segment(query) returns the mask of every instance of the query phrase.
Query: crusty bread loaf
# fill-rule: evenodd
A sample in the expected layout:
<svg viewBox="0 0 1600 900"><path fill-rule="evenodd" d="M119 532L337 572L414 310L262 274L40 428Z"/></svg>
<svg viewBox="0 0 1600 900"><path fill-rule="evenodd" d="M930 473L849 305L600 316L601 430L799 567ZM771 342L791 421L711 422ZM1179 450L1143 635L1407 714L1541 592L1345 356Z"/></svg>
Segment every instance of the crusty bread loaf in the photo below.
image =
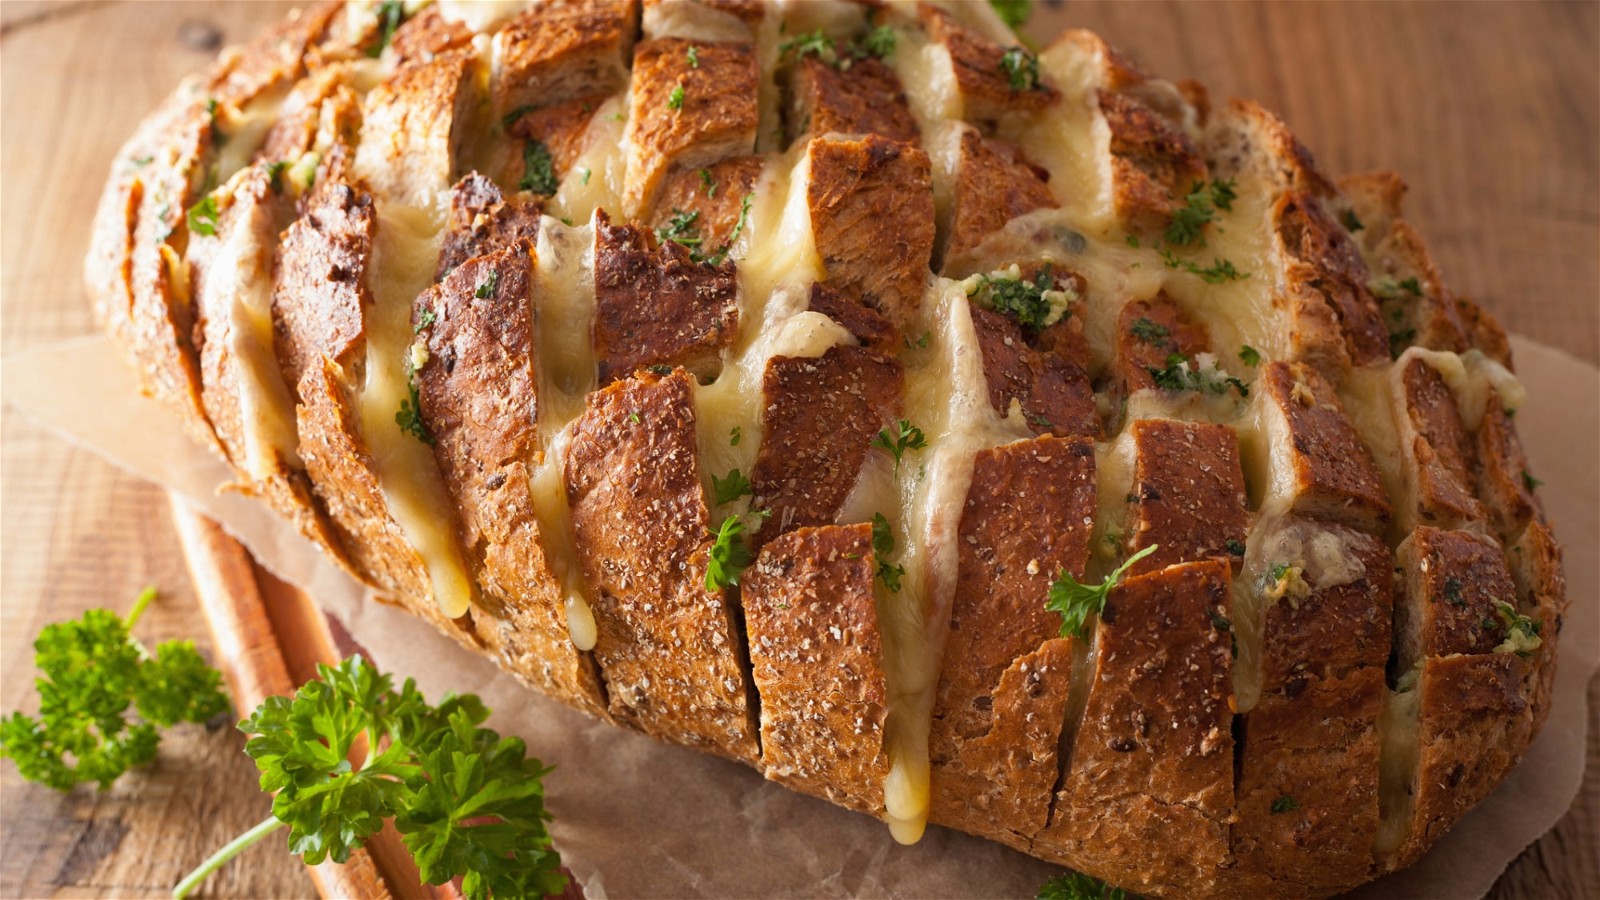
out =
<svg viewBox="0 0 1600 900"><path fill-rule="evenodd" d="M1446 287L1401 208L1404 184L1387 172L1330 180L1282 122L1258 106L1149 77L1092 34L1072 31L1033 55L980 3L551 0L540 3L325 3L302 12L180 87L118 154L98 213L85 275L100 316L148 387L237 470L237 486L271 504L354 575L538 689L601 718L752 765L777 782L884 819L907 841L930 821L980 834L1145 894L1327 896L1414 861L1515 765L1546 714L1565 599L1559 548L1543 515L1511 417L1524 398L1493 318ZM1045 602L1105 578L1139 555L1077 631Z"/></svg>

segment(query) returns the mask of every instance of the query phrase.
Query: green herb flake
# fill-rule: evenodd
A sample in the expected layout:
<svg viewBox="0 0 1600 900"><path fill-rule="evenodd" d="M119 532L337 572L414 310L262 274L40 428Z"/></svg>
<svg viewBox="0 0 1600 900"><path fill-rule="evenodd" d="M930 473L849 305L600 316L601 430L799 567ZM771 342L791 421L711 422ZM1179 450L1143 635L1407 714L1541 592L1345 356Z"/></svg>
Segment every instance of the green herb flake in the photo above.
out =
<svg viewBox="0 0 1600 900"><path fill-rule="evenodd" d="M675 111L681 110L685 101L686 93L684 85L680 83L675 86L669 96L668 103L669 108Z"/></svg>
<svg viewBox="0 0 1600 900"><path fill-rule="evenodd" d="M901 588L901 580L905 573L905 567L891 563L890 558L895 548L895 541L890 523L882 513L874 513L871 523L871 542L878 568L875 576L883 581L885 587L892 592L898 592Z"/></svg>
<svg viewBox="0 0 1600 900"><path fill-rule="evenodd" d="M1301 805L1294 797L1287 795L1281 795L1273 800L1270 806L1270 814L1276 815L1301 809Z"/></svg>
<svg viewBox="0 0 1600 900"><path fill-rule="evenodd" d="M691 259L695 262L717 266L725 262L736 241L747 226L749 213L754 196L753 192L747 194L742 198L740 214L727 240L718 251L708 256L697 251L691 252Z"/></svg>
<svg viewBox="0 0 1600 900"><path fill-rule="evenodd" d="M699 211L685 211L675 207L668 221L654 231L659 242L672 242L691 248L698 247L703 240L698 231Z"/></svg>
<svg viewBox="0 0 1600 900"><path fill-rule="evenodd" d="M228 710L230 703L220 688L221 674L206 665L190 641L166 641L149 652L130 632L157 594L154 588L144 589L125 618L108 609L89 609L79 619L46 625L34 642L35 664L43 675L34 682L41 698L38 718L15 712L0 721L0 758L11 758L23 778L65 792L78 783L95 782L104 791L127 769L153 761L161 738L158 730L183 722L202 723ZM140 720L128 718L136 708Z"/></svg>
<svg viewBox="0 0 1600 900"><path fill-rule="evenodd" d="M507 131L521 118L528 113L533 111L536 107L532 105L522 105L517 107L501 118L500 125L502 131Z"/></svg>
<svg viewBox="0 0 1600 900"><path fill-rule="evenodd" d="M1164 343L1170 336L1170 332L1167 327L1155 322L1147 317L1139 317L1132 325L1130 329L1133 336L1142 342L1148 344Z"/></svg>
<svg viewBox="0 0 1600 900"><path fill-rule="evenodd" d="M1139 238L1134 234L1130 233L1125 236L1125 242L1130 248L1139 249L1141 245Z"/></svg>
<svg viewBox="0 0 1600 900"><path fill-rule="evenodd" d="M1246 365L1252 367L1256 367L1260 365L1262 358L1260 353L1254 348L1249 345L1243 345L1237 357Z"/></svg>
<svg viewBox="0 0 1600 900"><path fill-rule="evenodd" d="M1497 599L1494 603L1495 614L1500 621L1506 639L1492 650L1496 653L1514 653L1524 659L1529 658L1534 650L1538 649L1542 644L1541 632L1542 623L1518 612L1512 604Z"/></svg>
<svg viewBox="0 0 1600 900"><path fill-rule="evenodd" d="M895 470L898 471L903 455L907 450L922 450L928 445L923 431L905 419L899 419L894 426L884 428L871 440L870 445L884 450L892 455L895 461Z"/></svg>
<svg viewBox="0 0 1600 900"><path fill-rule="evenodd" d="M830 65L837 65L839 57L833 41L821 28L782 42L779 47L781 58L797 61L808 55L817 57L821 61Z"/></svg>
<svg viewBox="0 0 1600 900"><path fill-rule="evenodd" d="M498 270L491 268L486 278L477 287L475 291L474 296L479 299L488 299L494 296L498 288L499 276Z"/></svg>
<svg viewBox="0 0 1600 900"><path fill-rule="evenodd" d="M999 69L1006 73L1011 90L1017 92L1038 88L1040 84L1039 62L1036 56L1021 46L1013 46L1005 51L999 63Z"/></svg>
<svg viewBox="0 0 1600 900"><path fill-rule="evenodd" d="M738 584L743 570L748 566L751 558L744 536L745 527L739 516L731 515L724 519L717 531L713 533L714 541L709 553L705 582L706 591L714 591Z"/></svg>
<svg viewBox="0 0 1600 900"><path fill-rule="evenodd" d="M699 69L699 48L695 45L691 45L687 48L686 55L687 62L690 68L695 69Z"/></svg>
<svg viewBox="0 0 1600 900"><path fill-rule="evenodd" d="M1032 9L1031 0L989 0L990 5L1005 24L1012 29L1017 29L1027 22L1031 15Z"/></svg>
<svg viewBox="0 0 1600 900"><path fill-rule="evenodd" d="M271 191L277 195L282 195L282 174L290 167L290 162L285 160L267 163L266 170Z"/></svg>
<svg viewBox="0 0 1600 900"><path fill-rule="evenodd" d="M376 13L379 31L378 41L366 53L371 58L378 58L391 41L394 34L407 17L403 0L385 0L379 5Z"/></svg>
<svg viewBox="0 0 1600 900"><path fill-rule="evenodd" d="M414 379L408 382L408 397L402 399L400 408L395 417L396 423L403 433L409 434L425 445L432 446L436 441L423 420L420 408L420 393Z"/></svg>
<svg viewBox="0 0 1600 900"><path fill-rule="evenodd" d="M1365 226L1353 210L1345 209L1339 215L1339 220L1346 230L1352 233L1363 230Z"/></svg>
<svg viewBox="0 0 1600 900"><path fill-rule="evenodd" d="M703 168L699 170L699 175L702 185L706 192L707 198L714 198L718 186L716 182L713 180L709 169Z"/></svg>
<svg viewBox="0 0 1600 900"><path fill-rule="evenodd" d="M524 172L519 183L519 189L545 195L554 195L559 188L559 180L556 176L552 157L544 143L535 139L530 139L524 142L523 153Z"/></svg>
<svg viewBox="0 0 1600 900"><path fill-rule="evenodd" d="M431 326L437 322L437 315L433 309L429 307L422 307L417 317L417 322L414 327L414 334L420 334L422 330Z"/></svg>
<svg viewBox="0 0 1600 900"><path fill-rule="evenodd" d="M1411 344L1417 335L1417 331L1414 327L1394 332L1389 335L1389 351L1392 359L1397 360Z"/></svg>
<svg viewBox="0 0 1600 900"><path fill-rule="evenodd" d="M893 28L886 24L872 28L859 42L852 43L852 54L859 58L871 57L881 59L885 59L892 55L896 46L897 36Z"/></svg>
<svg viewBox="0 0 1600 900"><path fill-rule="evenodd" d="M1015 277L1005 277L999 273L978 276L975 288L971 289L973 298L980 306L1009 316L1030 331L1039 331L1067 316L1069 292L1055 290L1052 272L1048 266L1031 280Z"/></svg>
<svg viewBox="0 0 1600 900"><path fill-rule="evenodd" d="M218 223L218 204L214 195L208 194L187 210L186 215L187 226L191 233L206 236L215 236Z"/></svg>
<svg viewBox="0 0 1600 900"><path fill-rule="evenodd" d="M1521 479L1528 491L1532 492L1545 482L1535 477L1526 469L1521 469Z"/></svg>
<svg viewBox="0 0 1600 900"><path fill-rule="evenodd" d="M1453 577L1447 577L1443 589L1444 599L1452 605L1459 607L1466 607L1466 602L1462 593L1463 585L1459 580Z"/></svg>
<svg viewBox="0 0 1600 900"><path fill-rule="evenodd" d="M1244 556L1246 549L1246 545L1242 542L1236 539L1230 539L1225 542L1225 549L1232 555L1238 557Z"/></svg>
<svg viewBox="0 0 1600 900"><path fill-rule="evenodd" d="M1064 569L1050 587L1045 609L1060 614L1062 619L1059 633L1061 637L1074 636L1083 641L1089 640L1087 621L1089 616L1101 612L1111 591L1135 563L1156 551L1160 545L1151 545L1131 556L1098 585L1088 585L1080 582Z"/></svg>
<svg viewBox="0 0 1600 900"><path fill-rule="evenodd" d="M733 502L744 496L752 494L751 484L738 468L733 468L725 478L718 478L714 473L711 477L713 485L714 505L721 505Z"/></svg>
<svg viewBox="0 0 1600 900"><path fill-rule="evenodd" d="M729 445L732 446L738 446L742 440L741 426L735 426L730 430Z"/></svg>

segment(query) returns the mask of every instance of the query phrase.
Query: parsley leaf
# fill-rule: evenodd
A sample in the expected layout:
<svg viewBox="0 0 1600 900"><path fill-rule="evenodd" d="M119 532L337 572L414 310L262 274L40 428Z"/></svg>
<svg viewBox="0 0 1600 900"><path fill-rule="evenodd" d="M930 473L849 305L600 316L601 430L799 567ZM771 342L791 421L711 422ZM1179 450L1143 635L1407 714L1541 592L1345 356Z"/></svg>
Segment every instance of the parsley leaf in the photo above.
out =
<svg viewBox="0 0 1600 900"><path fill-rule="evenodd" d="M1272 801L1270 808L1270 814L1275 815L1300 809L1301 805L1295 798L1289 795L1281 795Z"/></svg>
<svg viewBox="0 0 1600 900"><path fill-rule="evenodd" d="M859 58L873 57L883 59L893 54L896 46L897 37L893 27L886 25L880 25L872 29L858 42L853 42L851 49L853 54Z"/></svg>
<svg viewBox="0 0 1600 900"><path fill-rule="evenodd" d="M379 29L378 41L366 52L370 58L378 58L390 42L395 32L407 17L404 3L400 0L384 0L379 5L376 13Z"/></svg>
<svg viewBox="0 0 1600 900"><path fill-rule="evenodd" d="M697 251L691 252L691 259L698 263L705 263L715 266L721 265L727 258L733 246L747 225L750 208L755 194L751 192L742 197L740 214L726 242L714 253L707 256L701 254Z"/></svg>
<svg viewBox="0 0 1600 900"><path fill-rule="evenodd" d="M1492 650L1496 653L1514 653L1520 657L1527 658L1542 645L1541 631L1543 623L1518 612L1514 606L1504 601L1496 600L1493 605L1506 639Z"/></svg>
<svg viewBox="0 0 1600 900"><path fill-rule="evenodd" d="M1083 584L1064 569L1050 588L1045 608L1062 616L1062 623L1059 634L1063 637L1074 635L1085 642L1089 639L1087 621L1090 614L1097 614L1103 609L1110 592L1136 562L1154 552L1160 545L1151 545L1131 556L1098 585Z"/></svg>
<svg viewBox="0 0 1600 900"><path fill-rule="evenodd" d="M1020 28L1032 16L1031 0L989 0L991 6L1005 24L1012 29Z"/></svg>
<svg viewBox="0 0 1600 900"><path fill-rule="evenodd" d="M180 898L239 850L287 824L289 849L311 865L330 859L341 863L392 819L425 882L438 885L462 876L465 896L475 898L549 895L562 891L566 882L545 826L542 778L550 770L526 755L525 743L480 726L490 712L475 695L448 696L436 706L429 704L408 678L400 688L358 655L334 667L318 666L319 679L305 684L293 698L270 697L238 726L251 737L245 749L260 771L262 790L275 791L272 817L209 860L174 889Z"/></svg>
<svg viewBox="0 0 1600 900"><path fill-rule="evenodd" d="M1250 273L1238 271L1231 260L1215 258L1211 267L1203 267L1193 261L1180 258L1168 248L1163 248L1159 254L1167 267L1182 270L1201 277L1208 284L1218 284L1229 281L1246 279L1250 277Z"/></svg>
<svg viewBox="0 0 1600 900"><path fill-rule="evenodd" d="M735 501L741 497L752 493L752 486L748 479L742 474L738 468L733 468L725 478L719 478L713 473L712 477L714 499L715 505L721 505Z"/></svg>
<svg viewBox="0 0 1600 900"><path fill-rule="evenodd" d="M1252 367L1258 367L1262 358L1259 351L1249 345L1243 345L1237 357L1246 365Z"/></svg>
<svg viewBox="0 0 1600 900"><path fill-rule="evenodd" d="M703 240L698 231L697 221L700 215L699 211L686 212L674 206L673 214L666 223L654 230L658 241L663 243L669 241L693 248L699 246Z"/></svg>
<svg viewBox="0 0 1600 900"><path fill-rule="evenodd" d="M1184 206L1175 210L1164 234L1164 241L1171 246L1204 245L1202 230L1206 224L1217 219L1216 210L1230 211L1232 203L1237 196L1233 181L1214 181L1194 181Z"/></svg>
<svg viewBox="0 0 1600 900"><path fill-rule="evenodd" d="M282 195L282 174L291 164L285 160L279 160L267 164L266 170L269 181L269 186L273 193Z"/></svg>
<svg viewBox="0 0 1600 900"><path fill-rule="evenodd" d="M692 45L687 48L686 54L686 58L690 68L699 69L699 49L697 45Z"/></svg>
<svg viewBox="0 0 1600 900"><path fill-rule="evenodd" d="M870 441L870 446L881 448L892 455L895 461L895 468L897 473L903 455L907 449L918 450L924 449L927 445L924 432L905 419L899 419L892 432L890 426L883 429Z"/></svg>
<svg viewBox="0 0 1600 900"><path fill-rule="evenodd" d="M1532 492L1545 482L1533 476L1526 468L1521 471L1521 478L1528 491Z"/></svg>
<svg viewBox="0 0 1600 900"><path fill-rule="evenodd" d="M193 233L205 236L215 236L217 227L219 211L215 195L208 194L188 209L186 213L187 228Z"/></svg>
<svg viewBox="0 0 1600 900"><path fill-rule="evenodd" d="M35 682L41 698L38 718L17 712L0 721L0 757L13 759L22 777L64 792L81 782L96 782L103 791L129 768L154 760L160 739L157 729L183 722L202 722L229 709L229 700L220 690L220 673L206 665L189 641L166 641L150 654L129 632L156 594L154 587L142 592L126 619L107 609L90 609L79 619L45 626L34 643L36 664L44 675ZM129 722L129 707L134 707L143 721Z"/></svg>
<svg viewBox="0 0 1600 900"><path fill-rule="evenodd" d="M1364 229L1364 225L1353 210L1347 209L1340 212L1339 216L1339 220L1346 230L1352 233Z"/></svg>
<svg viewBox="0 0 1600 900"><path fill-rule="evenodd" d="M1130 330L1134 337L1147 344L1155 344L1165 342L1170 335L1168 328L1146 317L1139 317L1132 325Z"/></svg>
<svg viewBox="0 0 1600 900"><path fill-rule="evenodd" d="M1038 88L1040 84L1039 64L1036 56L1020 46L1013 46L1005 51L999 63L1000 70L1006 73L1011 90L1020 91Z"/></svg>
<svg viewBox="0 0 1600 900"><path fill-rule="evenodd" d="M668 104L669 108L675 111L681 110L685 100L686 94L685 88L682 83L678 83L673 89L669 96Z"/></svg>
<svg viewBox="0 0 1600 900"><path fill-rule="evenodd" d="M779 47L781 58L798 61L808 55L816 56L819 60L830 65L837 64L838 56L833 40L820 28L785 41Z"/></svg>
<svg viewBox="0 0 1600 900"><path fill-rule="evenodd" d="M725 518L714 535L714 542L709 552L705 582L706 591L712 591L738 584L742 572L750 563L751 555L744 538L744 524L739 516L731 515Z"/></svg>
<svg viewBox="0 0 1600 900"><path fill-rule="evenodd" d="M559 181L554 171L552 158L546 146L539 140L529 139L524 143L523 154L524 172L519 184L519 190L532 191L539 194L552 195L556 193L559 187Z"/></svg>
<svg viewBox="0 0 1600 900"><path fill-rule="evenodd" d="M1040 889L1037 895L1037 900L1138 900L1138 896L1087 875L1075 872L1068 872L1048 880Z"/></svg>
<svg viewBox="0 0 1600 900"><path fill-rule="evenodd" d="M479 299L488 299L494 296L498 286L499 278L498 270L491 268L486 278L477 287L473 295Z"/></svg>
<svg viewBox="0 0 1600 900"><path fill-rule="evenodd" d="M420 408L420 393L414 379L408 383L409 397L402 399L400 408L395 417L396 423L404 433L408 433L426 445L431 446L436 442L423 420Z"/></svg>
<svg viewBox="0 0 1600 900"><path fill-rule="evenodd" d="M729 443L730 446L737 446L742 442L741 426L733 426L730 432Z"/></svg>
<svg viewBox="0 0 1600 900"><path fill-rule="evenodd" d="M1030 331L1039 331L1068 316L1071 291L1055 290L1051 270L1047 267L1038 273L1031 282L1016 276L1007 276L999 272L978 276L974 286L969 287L970 295L978 305L1010 316Z"/></svg>
<svg viewBox="0 0 1600 900"><path fill-rule="evenodd" d="M895 541L890 523L882 513L874 513L871 524L871 542L878 567L876 577L882 579L886 588L892 592L898 592L901 588L901 580L905 573L904 567L890 562L890 556L895 550Z"/></svg>
<svg viewBox="0 0 1600 900"><path fill-rule="evenodd" d="M1165 368L1146 366L1146 370L1151 376L1157 387L1173 391L1190 390L1220 395L1226 393L1230 387L1236 390L1241 398L1249 397L1249 387L1239 378L1227 375L1221 369L1214 367L1201 369L1183 354L1173 353L1167 356Z"/></svg>
<svg viewBox="0 0 1600 900"><path fill-rule="evenodd" d="M718 185L712 178L710 170L706 168L699 169L699 176L703 186L706 190L706 196L709 198L714 198Z"/></svg>

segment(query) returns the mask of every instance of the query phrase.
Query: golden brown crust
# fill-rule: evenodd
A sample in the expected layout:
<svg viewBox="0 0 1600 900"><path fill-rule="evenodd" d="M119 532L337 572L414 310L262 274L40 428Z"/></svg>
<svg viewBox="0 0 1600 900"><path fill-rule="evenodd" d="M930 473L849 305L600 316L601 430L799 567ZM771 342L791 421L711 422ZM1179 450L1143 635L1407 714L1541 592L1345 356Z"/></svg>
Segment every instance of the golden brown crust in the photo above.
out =
<svg viewBox="0 0 1600 900"><path fill-rule="evenodd" d="M836 133L843 135L878 134L890 139L915 145L920 142L920 131L910 111L906 95L893 69L876 59L853 60L847 69L831 65L813 56L804 56L790 69L788 87L789 103L785 110L787 137L792 141Z"/></svg>
<svg viewBox="0 0 1600 900"><path fill-rule="evenodd" d="M607 98L603 93L577 97L571 100L507 114L507 133L523 142L535 142L549 154L551 172L559 186L560 181L589 147L589 127L598 108ZM514 146L507 145L505 182L532 190L543 178L543 172L537 169L530 171L530 163L538 162L537 148L527 143L513 142Z"/></svg>
<svg viewBox="0 0 1600 900"><path fill-rule="evenodd" d="M1029 428L1036 434L1098 436L1100 425L1092 387L1082 367L1052 352L1037 350L1027 344L1021 327L1010 317L972 305L970 311L984 370L991 405L1002 416L1007 416L1013 403L1017 404Z"/></svg>
<svg viewBox="0 0 1600 900"><path fill-rule="evenodd" d="M1130 495L1129 530L1125 541L1130 555L1150 547L1158 548L1134 565L1133 573L1153 572L1177 563L1213 558L1233 561L1246 536L1248 514L1236 435L1232 427L1158 419L1146 419L1131 424L1135 457L1134 482Z"/></svg>
<svg viewBox="0 0 1600 900"><path fill-rule="evenodd" d="M1411 508L1405 509L1400 524L1423 523L1444 527L1458 527L1466 523L1483 521L1487 513L1475 494L1476 450L1459 412L1455 397L1438 370L1419 356L1407 355L1393 370L1397 419L1402 455L1411 492Z"/></svg>
<svg viewBox="0 0 1600 900"><path fill-rule="evenodd" d="M904 330L919 307L932 255L935 229L930 160L924 151L875 135L852 139L815 138L808 144L809 176L806 195L816 250L823 263L829 285L874 307Z"/></svg>
<svg viewBox="0 0 1600 900"><path fill-rule="evenodd" d="M1341 564L1355 569L1344 582L1317 588L1318 572L1305 572L1310 581L1304 597L1293 591L1271 602L1263 615L1262 691L1282 691L1293 696L1302 684L1315 679L1335 680L1358 668L1383 668L1390 659L1395 601L1391 551L1379 539L1339 526L1306 523L1318 537L1325 535L1337 541ZM1272 562L1303 566L1305 560L1285 559Z"/></svg>
<svg viewBox="0 0 1600 900"><path fill-rule="evenodd" d="M1048 184L1048 173L1029 163L1015 146L998 140L985 138L973 127L962 129L960 159L952 200L951 223L943 257L947 260L968 258L986 238L1014 219L1033 211L1057 206Z"/></svg>
<svg viewBox="0 0 1600 900"><path fill-rule="evenodd" d="M1496 602L1514 602L1514 587L1499 545L1494 540L1471 532L1442 530L1422 525L1397 549L1397 557L1406 574L1403 602L1397 603L1395 620L1397 668L1403 672L1423 658L1459 654L1486 654L1505 640L1504 627L1497 615Z"/></svg>
<svg viewBox="0 0 1600 900"><path fill-rule="evenodd" d="M1195 322L1178 302L1162 292L1151 299L1133 301L1123 306L1117 320L1115 370L1124 396L1140 390L1158 388L1155 372L1168 368L1174 355L1193 360L1196 355L1210 350L1210 339L1203 324Z"/></svg>
<svg viewBox="0 0 1600 900"><path fill-rule="evenodd" d="M869 524L797 529L767 544L744 577L742 592L753 680L761 699L761 768L769 779L862 812L882 816L889 763L884 742L887 696L873 588L875 569Z"/></svg>
<svg viewBox="0 0 1600 900"><path fill-rule="evenodd" d="M765 158L760 156L745 156L724 160L703 168L677 170L667 176L646 226L658 235L672 228L675 220L689 219L688 231L700 242L697 246L703 255L713 255L730 245L743 231L740 222L749 218L746 210L765 166Z"/></svg>
<svg viewBox="0 0 1600 900"><path fill-rule="evenodd" d="M636 37L639 12L636 0L584 0L580 2L549 2L536 4L507 23L494 37L500 63L492 84L495 115L502 118L519 109L554 105L585 95L609 95L628 86L628 61Z"/></svg>
<svg viewBox="0 0 1600 900"><path fill-rule="evenodd" d="M683 366L707 381L721 369L719 350L733 342L740 322L734 263L717 264L693 262L690 248L669 240L656 247L646 231L634 225L612 225L603 210L595 212L595 275L596 309L593 330L594 350L602 386L645 366Z"/></svg>
<svg viewBox="0 0 1600 900"><path fill-rule="evenodd" d="M979 452L958 529L958 574L930 736L932 820L1023 847L1045 825L1058 769L1057 749L1071 679L1072 641L1058 639L1059 616L1044 609L1051 582L1063 572L1083 577L1095 500L1093 443L1087 438L1062 439L1048 436Z"/></svg>
<svg viewBox="0 0 1600 900"><path fill-rule="evenodd" d="M1498 393L1491 388L1486 399L1483 417L1476 434L1476 446L1478 466L1478 494L1487 509L1490 523L1503 539L1508 539L1519 533L1534 518L1543 518L1542 506L1534 492L1535 480L1529 470L1529 464L1518 435L1504 409Z"/></svg>
<svg viewBox="0 0 1600 900"><path fill-rule="evenodd" d="M354 155L353 168L369 191L391 202L420 207L431 206L455 179L457 153L477 101L473 72L474 59L469 53L457 51L398 68L393 76L366 95L363 102L363 131L386 134L387 140L361 140Z"/></svg>
<svg viewBox="0 0 1600 900"><path fill-rule="evenodd" d="M1266 364L1254 386L1256 404L1268 424L1272 491L1286 487L1291 510L1300 515L1346 524L1374 534L1382 534L1389 520L1392 509L1371 453L1346 418L1334 387L1316 370L1306 364L1274 361Z"/></svg>
<svg viewBox="0 0 1600 900"><path fill-rule="evenodd" d="M565 480L578 559L591 594L599 638L593 652L602 666L612 715L653 736L753 764L759 753L733 605L722 589L708 590L705 578L712 528L697 465L695 423L689 375L679 369L667 377L642 373L589 395L585 412L575 423L566 461Z"/></svg>
<svg viewBox="0 0 1600 900"><path fill-rule="evenodd" d="M475 172L464 177L452 188L448 219L434 276L436 282L442 280L457 267L471 258L519 244L525 244L531 248L537 241L543 203L534 195L523 193L506 197L490 179Z"/></svg>
<svg viewBox="0 0 1600 900"><path fill-rule="evenodd" d="M629 146L625 203L630 214L649 208L666 172L671 168L698 168L729 157L746 155L754 150L758 123L757 88L760 72L752 45L721 42L694 42L672 37L641 42L634 50L631 107L627 131ZM696 47L696 63L691 64L687 50Z"/></svg>
<svg viewBox="0 0 1600 900"><path fill-rule="evenodd" d="M757 548L789 529L832 523L856 484L875 437L900 412L903 374L900 362L865 347L835 346L819 357L774 357L768 362L763 379L763 438L751 476L752 509L770 510L753 540Z"/></svg>
<svg viewBox="0 0 1600 900"><path fill-rule="evenodd" d="M275 265L278 276L273 288L273 318L276 335L275 346L286 382L298 392L300 381L309 372L320 371L323 358L352 371L365 363L365 311L373 301L367 286L376 224L371 195L343 183L329 183L320 187L307 201L304 213L284 234Z"/></svg>
<svg viewBox="0 0 1600 900"><path fill-rule="evenodd" d="M605 707L592 661L577 651L569 638L562 594L544 553L529 486L529 464L541 451L537 433L537 363L531 310L533 277L529 245L515 244L457 266L442 283L417 296L411 323L427 350L426 360L414 373L422 419L434 442L433 453L450 497L470 565L483 590L482 605L493 619L483 636L514 662L518 673L545 692L599 715Z"/></svg>
<svg viewBox="0 0 1600 900"><path fill-rule="evenodd" d="M962 99L966 120L991 126L1007 114L1036 112L1059 100L1059 93L1041 80L1032 84L1016 83L1003 63L1008 50L962 23L953 15L928 3L918 4L918 16L931 42L942 45L949 55Z"/></svg>
<svg viewBox="0 0 1600 900"><path fill-rule="evenodd" d="M1110 593L1096 629L1097 645L1086 708L1072 744L1072 755L1047 828L1035 839L1032 850L1135 891L1151 886L1183 885L1196 896L1216 893L1218 862L1228 855L1234 780L1230 638L1220 623L1229 617L1229 564L1218 559L1185 564L1125 580ZM1183 847L1183 853L1152 856L1149 847Z"/></svg>
<svg viewBox="0 0 1600 900"><path fill-rule="evenodd" d="M1300 307L1321 304L1332 310L1342 333L1345 353L1350 363L1360 367L1384 360L1389 356L1389 340L1376 302L1367 289L1368 271L1352 238L1330 217L1316 197L1304 191L1282 195L1273 208L1275 234L1285 258L1283 276L1291 306L1291 314L1298 319ZM1311 350L1308 357L1327 371L1331 361Z"/></svg>

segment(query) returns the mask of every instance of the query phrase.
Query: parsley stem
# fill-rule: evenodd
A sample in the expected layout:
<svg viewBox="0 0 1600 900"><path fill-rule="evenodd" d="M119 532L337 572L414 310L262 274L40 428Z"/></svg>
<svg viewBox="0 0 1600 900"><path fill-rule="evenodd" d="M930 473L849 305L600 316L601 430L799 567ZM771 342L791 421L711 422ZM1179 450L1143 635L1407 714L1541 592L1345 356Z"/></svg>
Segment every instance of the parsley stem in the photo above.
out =
<svg viewBox="0 0 1600 900"><path fill-rule="evenodd" d="M211 874L245 849L279 828L284 827L285 823L272 814L269 817L215 852L197 868L185 877L173 890L174 900L181 900Z"/></svg>
<svg viewBox="0 0 1600 900"><path fill-rule="evenodd" d="M155 598L158 590L152 586L144 589L139 595L134 606L124 618L124 622L127 628L131 632L137 620L148 606Z"/></svg>

